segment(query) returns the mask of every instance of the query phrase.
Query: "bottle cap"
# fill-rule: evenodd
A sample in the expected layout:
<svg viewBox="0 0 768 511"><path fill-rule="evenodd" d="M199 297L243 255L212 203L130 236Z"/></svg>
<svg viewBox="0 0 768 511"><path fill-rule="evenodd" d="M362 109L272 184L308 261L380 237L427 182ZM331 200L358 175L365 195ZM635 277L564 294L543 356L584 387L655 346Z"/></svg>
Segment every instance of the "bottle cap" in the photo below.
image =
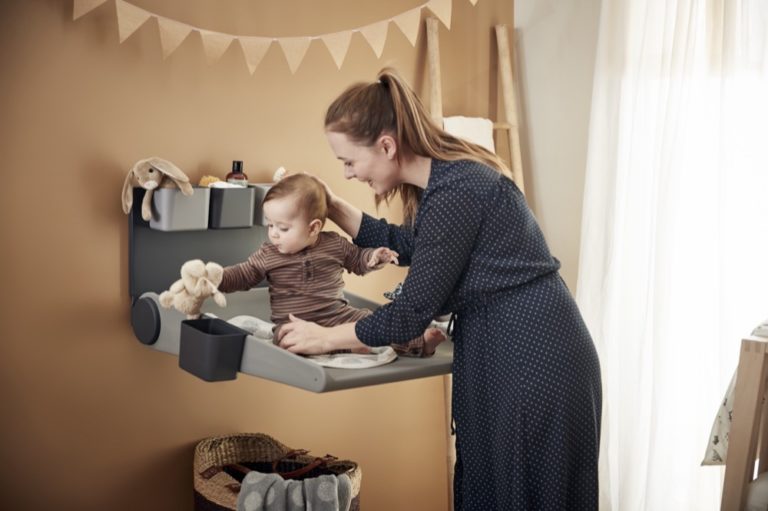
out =
<svg viewBox="0 0 768 511"><path fill-rule="evenodd" d="M242 173L243 167L243 161L238 161L236 160L232 162L232 172L237 173Z"/></svg>

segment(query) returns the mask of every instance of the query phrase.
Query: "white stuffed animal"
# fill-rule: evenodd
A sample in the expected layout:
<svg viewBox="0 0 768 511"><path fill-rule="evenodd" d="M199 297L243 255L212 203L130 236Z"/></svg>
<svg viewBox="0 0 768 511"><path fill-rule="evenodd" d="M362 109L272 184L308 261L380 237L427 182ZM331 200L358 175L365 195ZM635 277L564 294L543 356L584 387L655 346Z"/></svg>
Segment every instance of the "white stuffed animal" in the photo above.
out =
<svg viewBox="0 0 768 511"><path fill-rule="evenodd" d="M181 268L181 278L172 284L169 289L160 294L159 299L160 304L166 308L172 307L187 315L187 319L196 319L200 317L200 310L204 301L212 295L215 302L221 307L226 307L226 297L217 289L223 278L223 267L213 262L206 263L198 259L185 262Z"/></svg>

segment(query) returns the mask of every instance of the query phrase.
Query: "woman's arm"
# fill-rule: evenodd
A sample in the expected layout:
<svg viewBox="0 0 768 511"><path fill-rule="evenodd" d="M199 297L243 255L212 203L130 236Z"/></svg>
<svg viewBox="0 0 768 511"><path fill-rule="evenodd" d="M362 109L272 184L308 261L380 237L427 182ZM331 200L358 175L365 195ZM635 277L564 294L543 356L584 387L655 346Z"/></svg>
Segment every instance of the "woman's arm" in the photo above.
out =
<svg viewBox="0 0 768 511"><path fill-rule="evenodd" d="M409 264L413 246L413 234L410 227L393 225L382 220L378 221L366 215L358 208L334 194L328 185L322 179L314 177L325 187L328 203L328 217L352 237L355 244L362 247L369 248L388 247L399 254L398 265L405 266Z"/></svg>
<svg viewBox="0 0 768 511"><path fill-rule="evenodd" d="M330 219L340 227L349 235L353 238L357 237L362 220L363 214L361 210L335 195L329 193L329 202L328 215Z"/></svg>
<svg viewBox="0 0 768 511"><path fill-rule="evenodd" d="M290 352L310 355L326 353L334 350L359 348L368 347L357 338L355 331L355 323L348 323L330 327L324 327L312 322L304 321L290 314L289 317L291 321L282 325L278 334L279 345Z"/></svg>

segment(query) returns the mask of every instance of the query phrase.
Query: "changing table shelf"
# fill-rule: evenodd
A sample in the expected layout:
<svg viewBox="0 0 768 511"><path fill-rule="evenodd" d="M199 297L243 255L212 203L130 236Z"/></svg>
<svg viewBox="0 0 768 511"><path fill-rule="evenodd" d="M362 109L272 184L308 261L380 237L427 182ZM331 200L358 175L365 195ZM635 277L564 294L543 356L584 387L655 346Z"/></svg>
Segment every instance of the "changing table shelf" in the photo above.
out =
<svg viewBox="0 0 768 511"><path fill-rule="evenodd" d="M131 322L135 333L140 342L155 350L179 356L182 321L187 318L176 310L161 308L157 296L179 278L179 269L185 261L198 258L207 261L214 261L225 266L243 261L267 239L265 228L256 221L252 227L228 229L206 229L169 232L152 229L149 223L141 218L139 205L144 197L144 190L136 188L134 192L134 207L129 216L129 287L132 305ZM292 353L252 336L246 335L238 372L271 380L318 393L380 384L451 373L453 346L449 340L441 343L435 355L425 359L400 357L388 365L363 369L344 369L326 368L306 358ZM266 320L270 317L268 291L262 281L259 287L249 291L227 294L227 308L220 308L209 300L204 305L202 312L227 320L244 314ZM348 293L344 294L351 305L375 310L379 304ZM255 207L255 214L260 212L260 201Z"/></svg>
<svg viewBox="0 0 768 511"><path fill-rule="evenodd" d="M282 383L318 393L401 381L450 373L453 353L451 341L444 341L432 357L423 359L400 357L392 363L377 367L362 369L340 369L323 367L309 359L292 353L249 335L245 339L240 368L241 373ZM266 287L227 295L228 306L223 310L215 305L204 306L204 312L225 319L246 315L268 318L269 304ZM156 293L147 292L140 298L152 300L157 307L161 329L156 341L148 346L159 351L178 356L180 349L180 328L184 315L174 310L165 309L159 306ZM375 304L354 295L346 294L351 304L360 307L375 308Z"/></svg>

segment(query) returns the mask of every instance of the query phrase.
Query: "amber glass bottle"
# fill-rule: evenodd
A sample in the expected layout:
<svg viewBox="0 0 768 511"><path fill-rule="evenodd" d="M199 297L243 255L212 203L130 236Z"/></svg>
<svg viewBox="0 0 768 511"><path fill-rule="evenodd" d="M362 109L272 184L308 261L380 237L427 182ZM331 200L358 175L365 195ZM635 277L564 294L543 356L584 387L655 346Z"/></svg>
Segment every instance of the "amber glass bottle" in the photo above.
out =
<svg viewBox="0 0 768 511"><path fill-rule="evenodd" d="M248 184L248 179L247 175L243 171L243 161L233 161L232 166L232 170L226 177L226 181L233 184L237 184L246 187Z"/></svg>

